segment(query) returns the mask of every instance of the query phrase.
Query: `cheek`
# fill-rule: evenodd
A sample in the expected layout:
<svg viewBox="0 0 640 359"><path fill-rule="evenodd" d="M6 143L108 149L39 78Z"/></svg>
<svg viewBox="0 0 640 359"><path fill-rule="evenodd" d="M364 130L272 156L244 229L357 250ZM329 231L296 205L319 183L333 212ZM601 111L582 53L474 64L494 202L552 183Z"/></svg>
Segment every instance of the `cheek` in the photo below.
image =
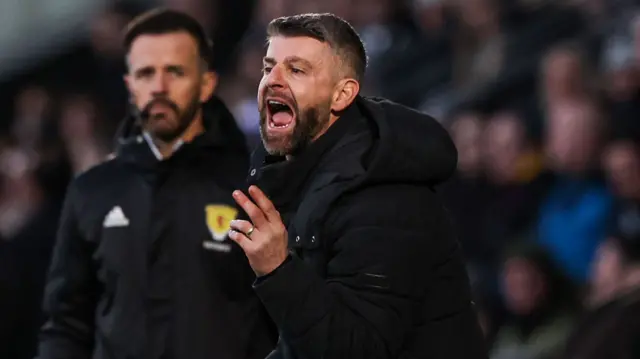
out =
<svg viewBox="0 0 640 359"><path fill-rule="evenodd" d="M200 84L189 81L190 82L184 81L186 82L175 82L171 87L169 93L169 99L173 101L182 109L191 104L195 100L200 100Z"/></svg>
<svg viewBox="0 0 640 359"><path fill-rule="evenodd" d="M256 98L258 102L258 104L261 104L264 96L263 96L266 86L266 82L264 76L259 83L258 86L257 90L257 94Z"/></svg>
<svg viewBox="0 0 640 359"><path fill-rule="evenodd" d="M330 95L324 88L317 84L313 83L300 83L291 84L290 89L296 103L299 109L306 109L324 104L331 99Z"/></svg>
<svg viewBox="0 0 640 359"><path fill-rule="evenodd" d="M151 99L151 91L149 86L142 82L138 81L133 84L129 87L129 91L131 99L132 104L136 105L137 107L141 108L148 104Z"/></svg>

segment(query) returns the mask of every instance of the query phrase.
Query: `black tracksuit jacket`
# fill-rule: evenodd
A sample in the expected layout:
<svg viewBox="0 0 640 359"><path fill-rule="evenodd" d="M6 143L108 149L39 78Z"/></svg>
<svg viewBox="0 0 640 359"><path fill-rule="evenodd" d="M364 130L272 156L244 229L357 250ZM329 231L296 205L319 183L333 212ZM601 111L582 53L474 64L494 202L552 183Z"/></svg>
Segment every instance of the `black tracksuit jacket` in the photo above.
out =
<svg viewBox="0 0 640 359"><path fill-rule="evenodd" d="M248 156L243 137L228 110L217 98L208 103L205 115L205 133L179 149L168 160L158 161L147 142L134 130L126 129L127 137L116 157L97 166L76 178L69 187L45 292L45 311L49 319L42 328L39 355L41 359L263 359L275 345L271 324L251 286L254 276L241 249L226 237L224 228L236 208L230 193L243 183L248 167Z"/></svg>
<svg viewBox="0 0 640 359"><path fill-rule="evenodd" d="M269 156L260 147L254 154L249 180L263 189L280 212L288 229L291 257L270 275L259 278L253 286L279 329L281 339L269 359L486 359L487 352L471 299L470 287L461 251L450 219L435 192L435 188L455 171L457 152L448 134L433 118L389 101L360 97L320 138L291 160Z"/></svg>

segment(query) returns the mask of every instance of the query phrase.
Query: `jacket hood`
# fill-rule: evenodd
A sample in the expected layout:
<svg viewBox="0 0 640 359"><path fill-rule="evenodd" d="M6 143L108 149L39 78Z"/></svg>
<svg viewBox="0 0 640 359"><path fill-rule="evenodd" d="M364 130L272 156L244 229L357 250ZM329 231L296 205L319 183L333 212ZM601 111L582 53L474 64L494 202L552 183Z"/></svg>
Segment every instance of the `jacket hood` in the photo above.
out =
<svg viewBox="0 0 640 359"><path fill-rule="evenodd" d="M203 104L203 119L206 132L203 136L203 141L199 141L206 147L212 147L221 148L233 152L240 152L246 155L248 151L244 134L238 127L234 117L221 99L213 95L210 100ZM122 120L116 132L115 143L116 154L121 154L132 145L141 142L142 127L133 114L130 114Z"/></svg>
<svg viewBox="0 0 640 359"><path fill-rule="evenodd" d="M456 170L457 164L457 150L450 136L443 126L430 116L396 103L384 99L358 96L355 103L362 115L375 123L377 132L377 144L368 167L366 182L382 183L391 182L414 183L426 183L431 186L439 184L450 178Z"/></svg>

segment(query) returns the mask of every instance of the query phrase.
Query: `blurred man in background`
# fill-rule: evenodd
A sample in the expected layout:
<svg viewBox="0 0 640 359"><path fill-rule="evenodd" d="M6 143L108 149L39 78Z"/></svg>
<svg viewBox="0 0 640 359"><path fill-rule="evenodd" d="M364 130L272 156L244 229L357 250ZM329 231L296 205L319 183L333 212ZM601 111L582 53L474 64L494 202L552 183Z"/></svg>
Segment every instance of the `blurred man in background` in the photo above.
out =
<svg viewBox="0 0 640 359"><path fill-rule="evenodd" d="M637 217L633 223L626 218L624 213L618 214L614 232L600 245L591 273L591 292L588 301L588 310L582 319L576 326L562 358L569 359L597 359L604 358L631 359L640 357L640 222Z"/></svg>
<svg viewBox="0 0 640 359"><path fill-rule="evenodd" d="M486 359L482 334L471 298L469 282L459 244L455 239L449 218L435 194L434 187L449 178L455 170L457 152L449 135L433 118L389 101L361 97L360 89L367 63L365 50L359 36L349 23L333 14L303 14L273 20L268 27L269 46L263 61L263 74L258 93L262 142L253 159L250 174L249 198L241 191L234 191L234 197L251 219L233 221L230 237L243 248L258 278L253 286L280 330L280 343L269 359L311 358L357 359L408 358Z"/></svg>
<svg viewBox="0 0 640 359"><path fill-rule="evenodd" d="M68 358L155 359L264 358L274 345L268 320L250 286L254 277L240 249L227 239L229 224L238 212L230 197L231 189L241 183L246 172L248 156L243 136L223 103L212 95L216 85L216 75L210 70L211 48L203 29L192 17L177 11L155 10L142 15L131 22L125 35L128 70L125 79L135 112L121 128L120 146L114 158L91 169L75 179L68 190L45 294L45 309L48 319L42 330L39 354L40 359Z"/></svg>
<svg viewBox="0 0 640 359"><path fill-rule="evenodd" d="M564 273L577 283L585 283L588 273L588 269L598 245L606 236L606 232L610 223L613 198L599 169L598 152L604 143L606 126L601 109L595 103L584 100L557 103L551 107L546 128L545 151L548 166L555 172L555 178L550 185L549 191L542 200L537 224L538 240L551 254Z"/></svg>
<svg viewBox="0 0 640 359"><path fill-rule="evenodd" d="M505 323L498 331L492 347L491 359L512 359L516 358L539 359L557 358L572 327L574 315L578 310L575 291L571 283L557 267L546 251L538 246L528 243L517 245L510 249L504 261L501 275L504 300L508 314Z"/></svg>

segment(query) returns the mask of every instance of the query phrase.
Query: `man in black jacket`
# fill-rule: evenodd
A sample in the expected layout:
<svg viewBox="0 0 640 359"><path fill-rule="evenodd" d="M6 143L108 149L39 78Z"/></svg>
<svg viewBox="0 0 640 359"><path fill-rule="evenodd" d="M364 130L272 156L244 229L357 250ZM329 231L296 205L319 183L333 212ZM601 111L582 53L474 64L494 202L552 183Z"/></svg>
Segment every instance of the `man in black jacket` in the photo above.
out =
<svg viewBox="0 0 640 359"><path fill-rule="evenodd" d="M487 357L481 332L471 300L469 284L459 246L454 237L450 219L436 197L434 186L448 178L456 168L457 152L445 130L431 117L387 101L363 98L358 93L366 65L366 56L361 40L349 24L330 14L306 14L276 19L268 27L269 42L259 92L263 146L255 152L250 172L248 195L238 190L232 195L249 217L232 221L230 237L242 247L258 277L253 286L279 329L280 341L269 359L343 358L348 359L405 358L478 359Z"/></svg>
<svg viewBox="0 0 640 359"><path fill-rule="evenodd" d="M115 157L79 176L70 186L64 208L46 290L45 309L49 319L42 329L39 355L40 359L213 359L264 358L275 346L275 330L270 331L270 320L250 286L255 277L241 249L227 238L229 223L239 211L229 194L243 181L248 169L248 157L243 136L223 103L213 96L216 80L209 68L209 45L201 28L193 19L179 12L160 10L141 15L128 27L125 39L129 72L125 78L137 116L123 127L124 138Z"/></svg>

